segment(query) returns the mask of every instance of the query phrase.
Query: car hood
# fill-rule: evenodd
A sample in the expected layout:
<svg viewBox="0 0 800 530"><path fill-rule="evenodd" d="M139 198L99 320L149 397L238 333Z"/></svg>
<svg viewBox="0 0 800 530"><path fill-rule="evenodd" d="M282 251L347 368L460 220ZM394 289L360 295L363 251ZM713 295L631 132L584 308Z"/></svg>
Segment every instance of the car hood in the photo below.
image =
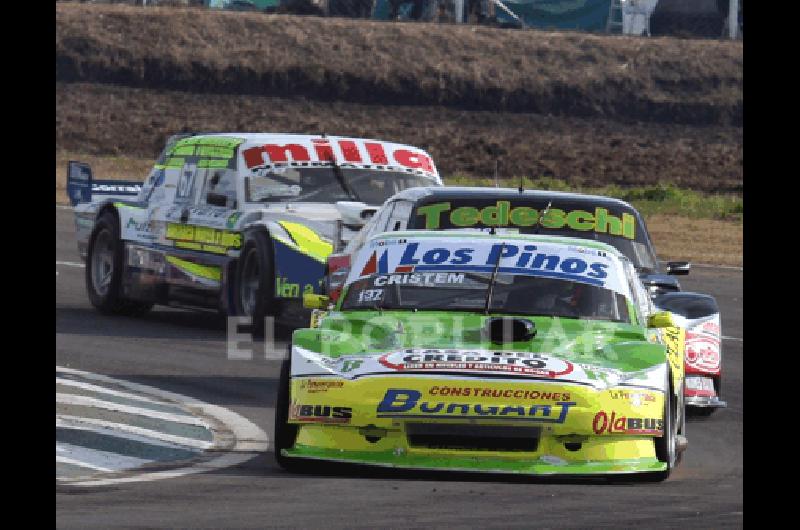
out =
<svg viewBox="0 0 800 530"><path fill-rule="evenodd" d="M641 327L617 323L546 317L525 317L534 323L537 333L532 340L501 344L491 343L482 332L487 318L498 315L440 312L351 311L346 313L334 312L326 316L318 328L298 330L293 335L292 376L337 376L351 379L370 375L421 375L444 374L476 378L547 379L573 382L598 388L606 388L623 384L663 389L667 365L665 350L661 344L648 341Z"/></svg>

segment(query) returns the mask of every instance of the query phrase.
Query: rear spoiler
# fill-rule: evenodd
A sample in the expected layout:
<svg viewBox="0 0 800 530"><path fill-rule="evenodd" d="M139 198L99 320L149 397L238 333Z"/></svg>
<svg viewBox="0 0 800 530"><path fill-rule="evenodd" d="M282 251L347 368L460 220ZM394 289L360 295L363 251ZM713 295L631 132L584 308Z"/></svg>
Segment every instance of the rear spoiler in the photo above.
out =
<svg viewBox="0 0 800 530"><path fill-rule="evenodd" d="M99 195L111 198L127 198L138 195L142 187L141 181L97 180L93 179L91 167L85 163L77 161L69 161L67 171L67 194L72 206L81 203L91 202L93 195Z"/></svg>

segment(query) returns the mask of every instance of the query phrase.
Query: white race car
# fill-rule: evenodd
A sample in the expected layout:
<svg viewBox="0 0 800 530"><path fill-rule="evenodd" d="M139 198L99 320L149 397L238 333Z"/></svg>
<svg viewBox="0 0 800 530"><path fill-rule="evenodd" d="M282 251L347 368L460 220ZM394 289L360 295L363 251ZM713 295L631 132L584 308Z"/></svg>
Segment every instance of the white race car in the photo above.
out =
<svg viewBox="0 0 800 530"><path fill-rule="evenodd" d="M173 136L144 182L94 181L89 165L69 161L67 192L74 206L79 255L86 261L86 286L91 303L102 312L132 314L145 312L154 304L178 304L217 309L227 314L253 317L253 334L263 334L264 316L274 316L277 321L292 325L308 323L308 311L302 308L302 294L320 292L327 258L336 241L347 242L387 198L408 187L443 185L429 154L415 147L376 140L312 135L231 133Z"/></svg>

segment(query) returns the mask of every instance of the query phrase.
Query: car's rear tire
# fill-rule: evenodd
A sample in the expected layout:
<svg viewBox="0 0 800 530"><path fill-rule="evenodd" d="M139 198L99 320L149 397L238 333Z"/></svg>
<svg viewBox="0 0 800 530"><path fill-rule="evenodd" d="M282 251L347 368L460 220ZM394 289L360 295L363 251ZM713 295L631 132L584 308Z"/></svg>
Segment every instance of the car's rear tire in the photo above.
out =
<svg viewBox="0 0 800 530"><path fill-rule="evenodd" d="M235 286L236 314L251 317L252 321L250 329L253 338L259 339L264 337L265 329L265 317L272 314L274 310L274 278L273 251L270 239L266 232L262 230L254 230L245 234L243 247L238 262Z"/></svg>
<svg viewBox="0 0 800 530"><path fill-rule="evenodd" d="M120 238L119 222L117 216L110 212L106 212L98 219L90 236L87 252L85 272L86 289L91 303L100 313L134 316L139 316L144 314L152 308L152 303L125 299L122 295L121 290L124 261L124 243Z"/></svg>
<svg viewBox="0 0 800 530"><path fill-rule="evenodd" d="M286 357L282 362L276 402L274 421L274 454L276 461L280 467L289 472L300 472L306 469L306 462L301 459L289 457L282 454L282 449L289 449L294 446L299 429L297 425L288 423L289 409L291 402L291 347Z"/></svg>

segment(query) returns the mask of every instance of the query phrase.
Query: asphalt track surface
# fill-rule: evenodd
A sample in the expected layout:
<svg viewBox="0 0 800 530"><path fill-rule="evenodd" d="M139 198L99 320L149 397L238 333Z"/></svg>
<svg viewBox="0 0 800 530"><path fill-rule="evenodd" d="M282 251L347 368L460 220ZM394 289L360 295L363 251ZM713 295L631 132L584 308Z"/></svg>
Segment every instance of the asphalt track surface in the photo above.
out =
<svg viewBox="0 0 800 530"><path fill-rule="evenodd" d="M164 480L95 487L56 486L56 522L59 527L135 526L140 527L400 527L485 526L508 527L691 527L714 528L743 526L743 271L697 267L681 282L685 288L715 295L721 307L723 339L723 396L729 406L707 418L691 420L687 427L689 445L682 463L667 482L657 484L588 482L508 476L336 469L317 475L291 475L278 468L271 449L240 465L215 471ZM56 208L56 364L137 382L188 396L229 409L251 420L271 436L279 363L257 352L251 360L229 360L226 355L226 323L215 314L159 307L144 318L105 317L95 312L86 298L83 269L59 263L80 263L75 244L72 211Z"/></svg>

